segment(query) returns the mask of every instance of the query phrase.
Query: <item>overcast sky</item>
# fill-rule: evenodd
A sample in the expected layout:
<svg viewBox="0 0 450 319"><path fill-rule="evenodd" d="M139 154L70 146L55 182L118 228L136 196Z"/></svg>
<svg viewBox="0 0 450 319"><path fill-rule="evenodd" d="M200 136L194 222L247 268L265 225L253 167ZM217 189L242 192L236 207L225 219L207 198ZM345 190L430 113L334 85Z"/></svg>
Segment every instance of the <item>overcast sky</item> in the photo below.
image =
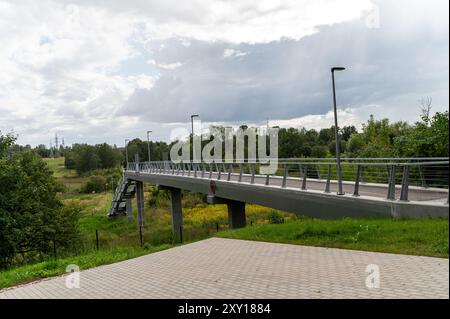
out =
<svg viewBox="0 0 450 319"><path fill-rule="evenodd" d="M348 67L347 71L336 74L340 125L360 125L370 114L395 120L416 121L420 113L418 99L428 96L433 98L433 111L447 110L449 103L449 21L447 0L269 0L198 0L186 1L172 0L158 1L148 0L8 1L0 0L0 129L3 133L15 130L21 144L48 144L56 132L68 144L79 142L95 143L106 142L122 145L125 138L144 137L147 130L154 130L153 139L168 140L172 128L188 126L190 114L199 113L205 128L210 122L228 125L265 123L268 118L273 125L313 128L329 127L333 123L330 66L341 65Z"/></svg>

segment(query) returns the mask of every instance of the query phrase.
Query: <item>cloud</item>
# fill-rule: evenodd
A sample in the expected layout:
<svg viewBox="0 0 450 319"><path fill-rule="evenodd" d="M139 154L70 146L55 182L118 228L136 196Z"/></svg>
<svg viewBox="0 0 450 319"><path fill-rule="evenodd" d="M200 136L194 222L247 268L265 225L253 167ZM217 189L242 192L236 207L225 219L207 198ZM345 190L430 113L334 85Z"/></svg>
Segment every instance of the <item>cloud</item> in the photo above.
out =
<svg viewBox="0 0 450 319"><path fill-rule="evenodd" d="M247 52L241 52L241 51L230 48L228 48L224 50L223 54L223 58L238 57L242 57L247 55L249 53Z"/></svg>
<svg viewBox="0 0 450 319"><path fill-rule="evenodd" d="M179 37L211 42L216 41L232 43L266 43L286 38L297 40L305 36L317 32L317 26L334 24L361 17L364 12L370 11L373 7L372 3L368 0L257 0L193 0L189 1L167 0L162 2L157 0L134 0L132 7L129 3L119 0L108 0L92 1L84 0L77 3L99 8L106 8L113 12L129 13L141 20L147 37L153 39L167 39Z"/></svg>
<svg viewBox="0 0 450 319"><path fill-rule="evenodd" d="M304 116L328 114L332 106L330 66L343 65L347 67L347 71L336 74L338 101L339 107L355 109L377 104L383 107L372 110L379 117L389 116L393 120L415 121L419 115L418 98L428 95L435 97L434 111L448 109L448 29L444 29L446 22L445 13L439 12L439 6L426 6L426 17L421 16L417 3L398 19L399 6L384 2L380 5L380 28L368 28L365 19L352 20L338 25L320 27L319 32L297 41L287 40L269 43L231 45L221 42L191 41L189 48L184 48L177 39L166 41L166 46L155 55L156 59L167 59L183 62L183 66L162 74L152 90L136 90L123 107L120 114L132 114L152 117L155 121L166 122L182 121L188 119L190 113L199 113L204 121L253 121L269 119L290 119ZM419 24L396 25L404 20L404 16L410 16ZM238 59L231 59L239 52L247 52ZM432 22L427 16L435 17Z"/></svg>
<svg viewBox="0 0 450 319"><path fill-rule="evenodd" d="M65 136L66 142L99 142L122 143L124 137L142 136L148 128L156 132L154 138L167 139L173 126L188 121L191 113L199 113L204 122L241 122L255 123L268 119L294 125L328 125L331 107L330 66L344 64L349 70L337 75L338 101L342 123L364 121L369 114L413 121L419 113L417 100L424 95L433 96L434 110L448 109L448 3L444 1L378 1L358 0L214 1L136 0L131 3L117 0L88 1L84 0L0 1L0 64L2 68L0 75L0 129L7 132L13 127L20 135L20 143L43 144L57 132ZM378 25L369 23L378 9Z"/></svg>

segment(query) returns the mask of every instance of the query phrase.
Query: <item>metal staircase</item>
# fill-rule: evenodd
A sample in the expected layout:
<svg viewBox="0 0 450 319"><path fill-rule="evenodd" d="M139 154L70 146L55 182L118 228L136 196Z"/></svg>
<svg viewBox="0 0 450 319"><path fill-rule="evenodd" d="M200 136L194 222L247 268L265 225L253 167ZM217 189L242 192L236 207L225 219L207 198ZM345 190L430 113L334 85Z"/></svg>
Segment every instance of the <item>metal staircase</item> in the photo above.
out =
<svg viewBox="0 0 450 319"><path fill-rule="evenodd" d="M121 180L119 182L118 186L115 191L111 204L109 211L107 215L108 217L112 217L123 216L127 215L127 200L133 198L136 192L136 185L134 181L127 179L122 176Z"/></svg>

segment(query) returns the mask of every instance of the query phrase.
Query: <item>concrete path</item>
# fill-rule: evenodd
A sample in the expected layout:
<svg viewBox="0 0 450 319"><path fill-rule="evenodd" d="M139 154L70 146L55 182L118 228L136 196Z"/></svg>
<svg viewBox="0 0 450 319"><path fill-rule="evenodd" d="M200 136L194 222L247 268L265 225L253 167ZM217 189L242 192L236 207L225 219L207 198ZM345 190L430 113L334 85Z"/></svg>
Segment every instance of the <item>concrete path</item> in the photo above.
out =
<svg viewBox="0 0 450 319"><path fill-rule="evenodd" d="M210 239L117 263L86 270L80 273L80 288L67 289L65 276L40 281L9 289L0 290L0 298L256 298L449 298L449 260L437 258L334 249L227 239L212 238ZM379 267L379 288L369 288L365 285L368 274L366 267L371 271Z"/></svg>

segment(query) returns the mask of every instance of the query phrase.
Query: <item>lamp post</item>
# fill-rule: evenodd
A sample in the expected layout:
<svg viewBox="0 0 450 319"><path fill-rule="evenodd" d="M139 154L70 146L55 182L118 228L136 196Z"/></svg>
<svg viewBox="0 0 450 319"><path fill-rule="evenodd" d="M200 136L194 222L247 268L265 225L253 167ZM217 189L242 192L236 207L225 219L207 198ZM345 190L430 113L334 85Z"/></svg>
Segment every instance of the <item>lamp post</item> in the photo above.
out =
<svg viewBox="0 0 450 319"><path fill-rule="evenodd" d="M191 126L192 142L192 148L193 162L196 158L195 153L194 136L194 120L192 120L196 117L200 117L199 116L198 114L194 114L190 116L191 118Z"/></svg>
<svg viewBox="0 0 450 319"><path fill-rule="evenodd" d="M128 169L128 156L127 147L129 140L130 139L125 139L125 149L126 165L126 169Z"/></svg>
<svg viewBox="0 0 450 319"><path fill-rule="evenodd" d="M147 134L148 150L148 162L152 161L151 160L150 142L149 134L153 132L150 129L148 132L147 130Z"/></svg>
<svg viewBox="0 0 450 319"><path fill-rule="evenodd" d="M333 98L334 110L335 134L336 148L336 160L337 164L338 186L338 190L337 195L342 195L345 193L343 192L342 179L341 165L340 156L340 148L339 137L338 128L337 111L336 100L335 83L335 79L334 72L337 71L343 71L346 69L343 67L333 67L332 69L331 67L332 79Z"/></svg>

